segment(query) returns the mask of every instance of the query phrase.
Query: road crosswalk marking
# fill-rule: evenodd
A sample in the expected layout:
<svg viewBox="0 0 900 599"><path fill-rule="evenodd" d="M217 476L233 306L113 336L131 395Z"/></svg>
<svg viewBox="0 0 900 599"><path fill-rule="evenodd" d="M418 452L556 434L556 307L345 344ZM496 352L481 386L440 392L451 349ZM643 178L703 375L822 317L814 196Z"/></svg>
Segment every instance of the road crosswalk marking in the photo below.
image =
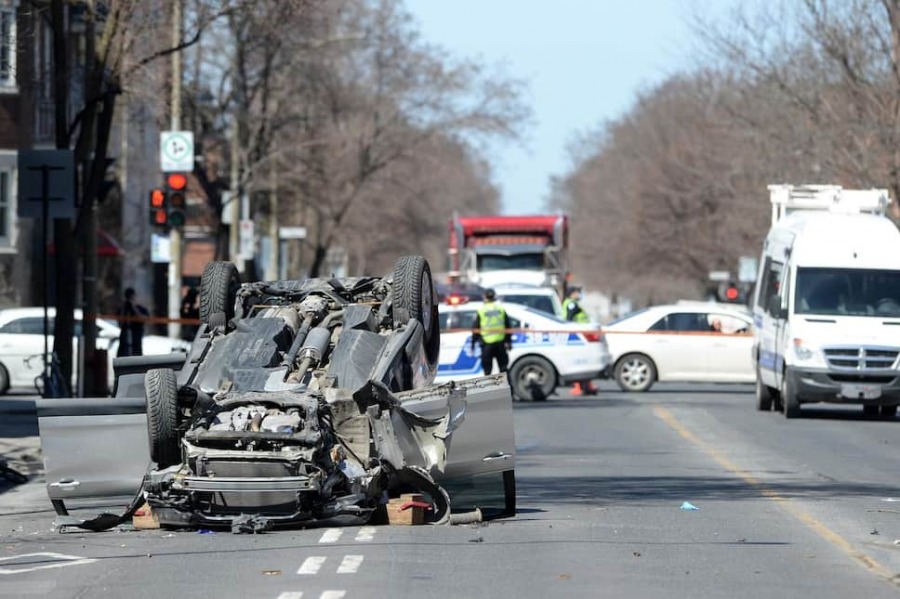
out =
<svg viewBox="0 0 900 599"><path fill-rule="evenodd" d="M326 557L322 556L309 556L298 569L297 574L304 575L313 575L317 574L326 560Z"/></svg>
<svg viewBox="0 0 900 599"><path fill-rule="evenodd" d="M278 595L277 599L302 599L303 592L283 592Z"/></svg>
<svg viewBox="0 0 900 599"><path fill-rule="evenodd" d="M344 590L326 590L320 595L320 599L343 599L346 593Z"/></svg>
<svg viewBox="0 0 900 599"><path fill-rule="evenodd" d="M324 532L319 540L319 544L328 543L336 543L341 537L343 532L342 529L336 528L331 528Z"/></svg>
<svg viewBox="0 0 900 599"><path fill-rule="evenodd" d="M358 532L355 538L355 542L369 542L373 540L376 531L375 527L367 526L369 527L362 527Z"/></svg>
<svg viewBox="0 0 900 599"><path fill-rule="evenodd" d="M357 572L365 557L361 555L346 555L337 570L337 574L352 574Z"/></svg>

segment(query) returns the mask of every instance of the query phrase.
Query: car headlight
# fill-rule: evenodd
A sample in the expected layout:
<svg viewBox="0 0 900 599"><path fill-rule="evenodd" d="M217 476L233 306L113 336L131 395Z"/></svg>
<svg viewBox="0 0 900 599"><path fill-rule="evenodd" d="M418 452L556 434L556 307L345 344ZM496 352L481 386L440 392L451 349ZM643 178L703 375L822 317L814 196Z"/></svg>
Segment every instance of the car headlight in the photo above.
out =
<svg viewBox="0 0 900 599"><path fill-rule="evenodd" d="M798 361L810 363L815 362L819 363L823 362L821 353L813 346L799 338L794 338L793 341L794 355Z"/></svg>

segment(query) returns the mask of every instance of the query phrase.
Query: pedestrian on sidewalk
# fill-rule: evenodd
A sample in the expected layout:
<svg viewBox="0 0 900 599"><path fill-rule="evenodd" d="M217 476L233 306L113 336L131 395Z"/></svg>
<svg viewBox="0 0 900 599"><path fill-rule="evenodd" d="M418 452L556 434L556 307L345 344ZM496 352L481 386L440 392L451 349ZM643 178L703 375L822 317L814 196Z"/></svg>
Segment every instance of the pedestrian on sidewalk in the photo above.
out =
<svg viewBox="0 0 900 599"><path fill-rule="evenodd" d="M130 287L125 289L123 303L119 313L121 331L117 353L117 357L134 356L143 355L142 348L142 341L144 333L144 323L143 318L149 316L149 311L137 302L135 290Z"/></svg>

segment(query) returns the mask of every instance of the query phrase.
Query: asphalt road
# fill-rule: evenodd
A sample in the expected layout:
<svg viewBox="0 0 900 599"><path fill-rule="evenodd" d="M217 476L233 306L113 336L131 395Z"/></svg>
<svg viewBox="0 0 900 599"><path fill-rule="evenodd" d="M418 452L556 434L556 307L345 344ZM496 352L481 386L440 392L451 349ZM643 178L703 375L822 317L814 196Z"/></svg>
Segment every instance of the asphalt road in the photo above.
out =
<svg viewBox="0 0 900 599"><path fill-rule="evenodd" d="M255 536L159 531L117 531L95 534L52 532L52 518L39 481L0 493L0 597L250 597L292 599L384 597L753 597L896 597L900 592L900 421L864 420L859 408L804 407L804 419L788 421L779 414L755 412L751 386L657 385L649 394L626 394L605 383L599 398L556 397L545 403L515 404L520 512L515 518L455 527L357 527L284 531ZM681 510L686 501L699 510Z"/></svg>

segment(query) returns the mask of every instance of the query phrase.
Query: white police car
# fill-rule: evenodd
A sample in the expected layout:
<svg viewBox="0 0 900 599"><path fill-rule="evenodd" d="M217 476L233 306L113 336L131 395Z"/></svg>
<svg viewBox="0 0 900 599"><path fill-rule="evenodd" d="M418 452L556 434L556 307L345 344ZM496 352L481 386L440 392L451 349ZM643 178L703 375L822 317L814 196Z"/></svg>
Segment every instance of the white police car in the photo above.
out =
<svg viewBox="0 0 900 599"><path fill-rule="evenodd" d="M605 338L597 325L565 321L543 312L520 305L504 303L513 331L513 347L509 354L509 379L514 395L521 399L544 400L560 385L566 385L579 380L608 377L611 357ZM483 302L466 302L451 297L451 302L439 305L441 344L438 372L434 382L443 382L473 378L483 374L479 348L471 349L472 331L477 312Z"/></svg>

